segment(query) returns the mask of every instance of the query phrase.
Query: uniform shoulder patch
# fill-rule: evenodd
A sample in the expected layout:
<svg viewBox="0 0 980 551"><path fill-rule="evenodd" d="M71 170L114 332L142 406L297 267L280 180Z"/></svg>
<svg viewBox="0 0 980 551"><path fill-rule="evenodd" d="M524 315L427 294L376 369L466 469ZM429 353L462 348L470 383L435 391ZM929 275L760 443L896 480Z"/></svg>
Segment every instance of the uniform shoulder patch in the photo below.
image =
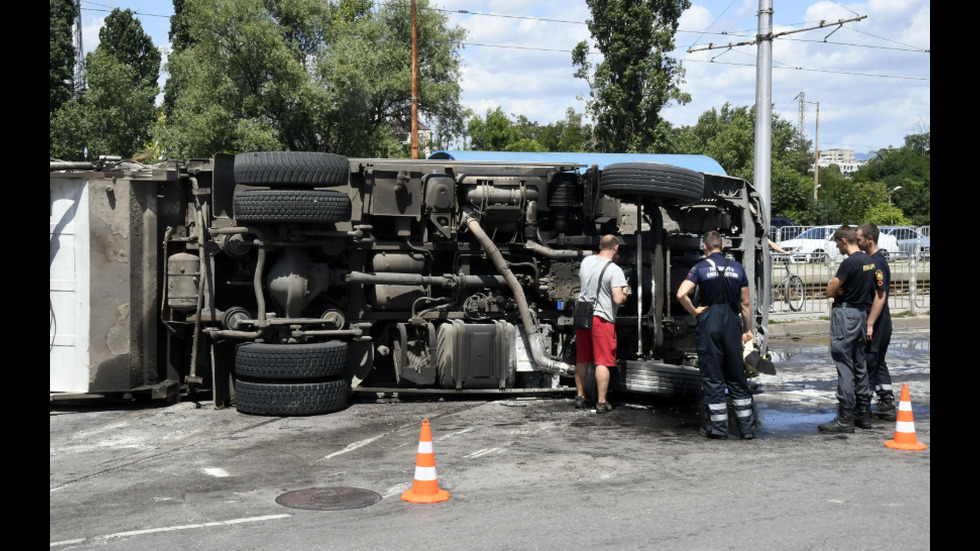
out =
<svg viewBox="0 0 980 551"><path fill-rule="evenodd" d="M875 275L876 283L878 286L882 286L884 277L883 272L883 271L879 269L875 271Z"/></svg>

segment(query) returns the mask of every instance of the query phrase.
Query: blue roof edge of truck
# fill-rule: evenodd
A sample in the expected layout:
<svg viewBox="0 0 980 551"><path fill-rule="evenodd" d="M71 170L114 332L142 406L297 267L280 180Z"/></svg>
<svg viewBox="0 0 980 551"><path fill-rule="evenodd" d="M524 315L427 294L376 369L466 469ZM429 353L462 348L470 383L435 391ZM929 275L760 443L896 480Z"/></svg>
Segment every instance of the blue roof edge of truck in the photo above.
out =
<svg viewBox="0 0 980 551"><path fill-rule="evenodd" d="M650 162L676 166L699 172L723 175L727 175L721 165L714 159L705 155L687 154L614 153L560 152L526 152L459 150L438 150L429 155L428 159L438 160L531 162L544 162L548 163L569 162L583 166L580 172L596 163L601 171L608 164L628 162Z"/></svg>

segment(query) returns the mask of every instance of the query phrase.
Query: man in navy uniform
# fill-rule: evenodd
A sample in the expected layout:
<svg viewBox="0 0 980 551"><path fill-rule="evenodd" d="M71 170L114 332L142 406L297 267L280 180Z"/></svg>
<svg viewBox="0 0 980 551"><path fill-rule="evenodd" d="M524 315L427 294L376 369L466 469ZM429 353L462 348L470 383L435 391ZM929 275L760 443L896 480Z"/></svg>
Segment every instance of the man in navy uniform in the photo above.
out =
<svg viewBox="0 0 980 551"><path fill-rule="evenodd" d="M754 422L751 393L746 378L742 351L744 343L752 340L749 283L743 266L736 261L728 259L723 255L723 240L718 231L709 231L702 237L702 247L705 257L694 266L679 287L676 296L682 307L691 315L697 317L696 330L699 369L702 376L706 420L699 432L705 437L723 439L728 437L728 409L727 398L731 399L736 416L736 426L742 439L754 439ZM699 287L701 305L695 306L688 295L695 287Z"/></svg>
<svg viewBox="0 0 980 551"><path fill-rule="evenodd" d="M875 264L874 279L874 293L872 306L867 322L867 335L866 360L870 385L873 392L878 395L877 407L871 412L873 418L894 422L897 417L896 403L891 379L885 359L885 355L890 342L893 328L888 303L890 288L890 269L887 261L877 244L880 233L879 229L872 221L859 225L857 230L858 244L859 248L871 257Z"/></svg>
<svg viewBox="0 0 980 551"><path fill-rule="evenodd" d="M853 433L856 427L871 428L870 405L872 394L868 377L865 354L867 321L872 305L875 265L874 261L858 247L856 229L844 224L835 231L833 237L839 251L847 257L841 262L835 275L826 288L826 296L833 300L831 315L831 355L837 368L838 380L836 395L838 402L838 415L829 422L818 425L818 431L838 433L842 432Z"/></svg>

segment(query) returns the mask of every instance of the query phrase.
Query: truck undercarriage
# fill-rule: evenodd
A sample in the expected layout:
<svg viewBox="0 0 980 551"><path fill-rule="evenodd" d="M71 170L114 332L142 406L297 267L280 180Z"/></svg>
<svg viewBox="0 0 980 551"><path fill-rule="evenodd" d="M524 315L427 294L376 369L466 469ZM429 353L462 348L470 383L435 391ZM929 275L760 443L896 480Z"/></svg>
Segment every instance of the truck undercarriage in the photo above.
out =
<svg viewBox="0 0 980 551"><path fill-rule="evenodd" d="M93 220L122 216L143 234L140 270L130 267L129 300L138 286L146 304L127 328L135 336L128 356L129 379L95 389L99 370L118 369L119 353L89 359L89 393L175 385L181 390L210 387L215 404L258 415L308 415L345 409L353 392L441 393L547 393L573 390L575 335L570 311L579 293L578 267L583 257L597 253L600 236L611 233L620 239L618 262L631 282L632 294L617 313L618 363L609 386L613 392L692 397L700 393L693 320L673 298L688 269L700 258L700 234L713 228L723 233L726 253L744 265L750 280L757 349L766 351L768 304L764 230L758 196L746 180L669 165L643 162L594 165L555 163L347 158L326 153L254 152L140 168L82 172L52 168L52 186L87 186ZM107 202L105 188L127 188L129 214ZM92 249L112 238L112 232L89 231Z"/></svg>

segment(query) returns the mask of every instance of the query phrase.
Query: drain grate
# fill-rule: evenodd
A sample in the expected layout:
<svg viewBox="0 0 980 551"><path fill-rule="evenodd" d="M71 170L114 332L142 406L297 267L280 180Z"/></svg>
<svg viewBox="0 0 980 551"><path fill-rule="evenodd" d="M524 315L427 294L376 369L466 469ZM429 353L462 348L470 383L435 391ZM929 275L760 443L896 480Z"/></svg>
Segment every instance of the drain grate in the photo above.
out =
<svg viewBox="0 0 980 551"><path fill-rule="evenodd" d="M313 488L288 492L277 497L276 502L281 505L292 508L310 510L344 510L361 508L369 506L381 500L381 495L373 491L350 487L329 487L327 488Z"/></svg>

